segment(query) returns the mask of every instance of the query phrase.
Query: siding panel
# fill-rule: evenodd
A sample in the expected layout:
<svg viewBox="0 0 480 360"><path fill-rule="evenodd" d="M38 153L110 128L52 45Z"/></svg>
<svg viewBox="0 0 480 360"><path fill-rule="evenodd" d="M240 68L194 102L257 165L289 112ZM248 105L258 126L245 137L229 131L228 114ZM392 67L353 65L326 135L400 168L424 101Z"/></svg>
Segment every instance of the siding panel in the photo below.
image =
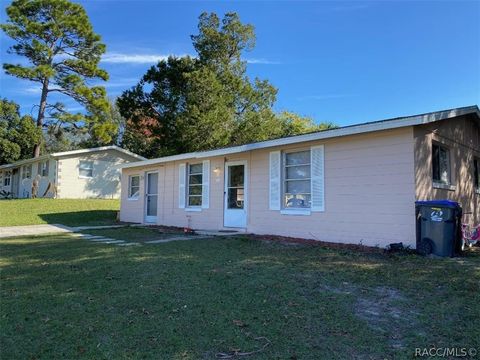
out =
<svg viewBox="0 0 480 360"><path fill-rule="evenodd" d="M178 161L164 164L165 171L163 185L164 189L160 206L162 210L158 220L158 224L207 229L223 229L224 176L224 161L247 160L249 172L248 194L249 204L248 208L247 231L260 234L269 234L316 239L326 241L385 246L393 242L401 242L411 246L415 245L414 209L415 193L413 128L398 129L293 145L277 148L257 150L228 156L211 158L210 189L210 207L199 212L189 212L178 208ZM282 215L279 210L269 210L269 159L271 151L311 147L317 145L325 145L325 212L313 212L307 216ZM142 222L143 205L141 200L134 204L123 198L127 191L122 185L122 220ZM123 184L128 182L126 175L147 170L141 167L136 169L124 169Z"/></svg>

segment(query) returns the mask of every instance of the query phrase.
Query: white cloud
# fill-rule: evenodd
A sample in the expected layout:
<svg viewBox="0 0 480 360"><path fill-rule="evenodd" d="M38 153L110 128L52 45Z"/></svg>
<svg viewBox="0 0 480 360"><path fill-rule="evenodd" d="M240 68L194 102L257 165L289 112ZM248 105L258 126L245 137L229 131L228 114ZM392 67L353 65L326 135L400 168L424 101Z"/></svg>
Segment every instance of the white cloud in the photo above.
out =
<svg viewBox="0 0 480 360"><path fill-rule="evenodd" d="M41 94L42 91L41 90L40 86L36 87L32 87L34 86L26 88L25 87L24 91L30 94Z"/></svg>
<svg viewBox="0 0 480 360"><path fill-rule="evenodd" d="M37 86L33 86L31 85L23 87L19 87L13 90L15 93L28 96L33 96L40 95L41 93L41 86L40 84Z"/></svg>
<svg viewBox="0 0 480 360"><path fill-rule="evenodd" d="M188 56L185 54L178 55L172 54L134 54L112 53L106 53L102 58L102 62L106 63L119 64L150 64L159 62L159 61L168 59L169 56Z"/></svg>
<svg viewBox="0 0 480 360"><path fill-rule="evenodd" d="M262 58L248 58L244 60L249 64L257 64L276 65L281 63L277 61L274 61Z"/></svg>
<svg viewBox="0 0 480 360"><path fill-rule="evenodd" d="M163 60L167 60L169 56L175 56L180 57L187 56L196 57L189 54L140 54L110 53L106 53L102 58L102 63L121 64L154 64L158 62ZM280 64L280 62L276 61L269 60L264 58L246 58L245 61L250 64Z"/></svg>

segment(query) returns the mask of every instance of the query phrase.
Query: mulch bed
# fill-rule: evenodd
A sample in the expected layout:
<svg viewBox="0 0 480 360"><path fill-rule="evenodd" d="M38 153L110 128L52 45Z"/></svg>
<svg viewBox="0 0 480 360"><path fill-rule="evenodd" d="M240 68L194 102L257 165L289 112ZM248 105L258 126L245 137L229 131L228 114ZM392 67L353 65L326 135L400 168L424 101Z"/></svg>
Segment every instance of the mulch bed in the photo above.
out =
<svg viewBox="0 0 480 360"><path fill-rule="evenodd" d="M330 249L351 250L355 251L359 251L367 253L381 253L385 252L385 249L377 247L368 246L356 244L349 244L328 242L316 240L312 240L299 238L287 237L275 235L257 235L251 234L247 236L251 239L270 242L274 242L286 244L296 244L310 246L318 246Z"/></svg>

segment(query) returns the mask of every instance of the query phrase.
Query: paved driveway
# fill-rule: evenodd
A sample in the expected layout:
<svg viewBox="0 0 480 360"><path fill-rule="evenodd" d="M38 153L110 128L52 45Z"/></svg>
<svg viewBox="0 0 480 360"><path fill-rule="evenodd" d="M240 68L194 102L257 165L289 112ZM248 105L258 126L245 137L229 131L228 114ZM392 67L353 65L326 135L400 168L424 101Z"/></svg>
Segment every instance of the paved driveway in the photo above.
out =
<svg viewBox="0 0 480 360"><path fill-rule="evenodd" d="M60 224L43 224L39 225L14 226L8 227L0 227L0 238L3 238L19 236L24 236L39 235L53 233L69 233L73 231L73 229Z"/></svg>
<svg viewBox="0 0 480 360"><path fill-rule="evenodd" d="M124 227L125 225L92 226L70 227L60 224L42 224L38 225L13 226L7 227L0 227L0 238L14 237L19 236L24 236L39 235L55 233L69 233L82 231L88 229L104 229L109 228Z"/></svg>

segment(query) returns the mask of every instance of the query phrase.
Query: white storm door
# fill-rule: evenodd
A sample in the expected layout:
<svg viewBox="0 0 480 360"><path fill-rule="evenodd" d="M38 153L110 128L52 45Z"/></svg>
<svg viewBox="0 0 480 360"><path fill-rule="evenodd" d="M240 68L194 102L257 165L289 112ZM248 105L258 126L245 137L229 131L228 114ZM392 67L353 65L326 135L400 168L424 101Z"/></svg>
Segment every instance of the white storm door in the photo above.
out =
<svg viewBox="0 0 480 360"><path fill-rule="evenodd" d="M224 221L224 227L246 228L247 222L247 161L235 161L225 163L225 186Z"/></svg>
<svg viewBox="0 0 480 360"><path fill-rule="evenodd" d="M150 223L156 223L157 221L158 194L158 172L147 172L145 178L145 222Z"/></svg>

